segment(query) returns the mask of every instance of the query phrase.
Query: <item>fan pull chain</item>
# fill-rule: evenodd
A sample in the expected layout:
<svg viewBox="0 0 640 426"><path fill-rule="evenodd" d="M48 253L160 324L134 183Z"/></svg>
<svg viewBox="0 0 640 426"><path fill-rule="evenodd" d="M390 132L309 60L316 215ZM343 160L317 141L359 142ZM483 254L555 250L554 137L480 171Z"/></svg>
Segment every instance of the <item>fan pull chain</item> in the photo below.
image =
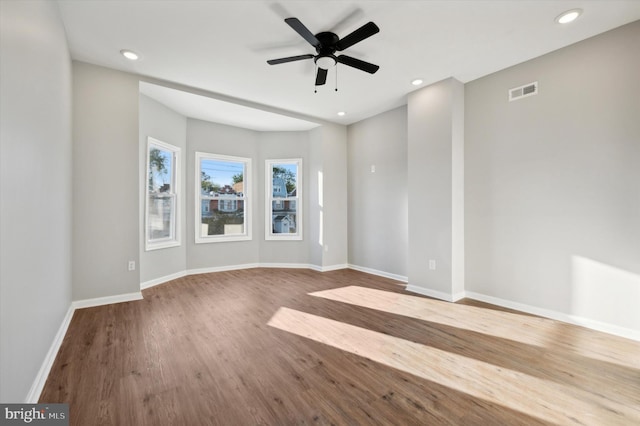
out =
<svg viewBox="0 0 640 426"><path fill-rule="evenodd" d="M316 63L315 65L315 69L314 76L317 76L318 71L318 67ZM314 81L314 93L317 93L317 86L315 84L315 79Z"/></svg>
<svg viewBox="0 0 640 426"><path fill-rule="evenodd" d="M337 93L338 89L338 66L336 63L335 68L335 90Z"/></svg>

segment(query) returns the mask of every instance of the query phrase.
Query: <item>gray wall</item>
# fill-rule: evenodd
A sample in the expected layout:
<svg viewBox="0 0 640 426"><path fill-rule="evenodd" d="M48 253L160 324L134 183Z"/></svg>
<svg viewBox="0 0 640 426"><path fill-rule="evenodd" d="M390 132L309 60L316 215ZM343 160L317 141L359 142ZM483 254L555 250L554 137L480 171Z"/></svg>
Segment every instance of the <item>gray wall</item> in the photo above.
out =
<svg viewBox="0 0 640 426"><path fill-rule="evenodd" d="M640 123L640 48L640 22L636 22L470 83L466 87L466 166L465 170L466 290L629 328L640 329ZM507 90L534 81L539 81L539 94L510 103L507 99Z"/></svg>
<svg viewBox="0 0 640 426"><path fill-rule="evenodd" d="M310 205L309 200L309 184L310 180L309 165L309 132L261 132L258 136L258 142L259 154L257 167L258 173L256 180L257 184L255 201L259 204L254 237L259 243L260 263L291 263L309 264L309 252L310 236L309 232L311 225L309 218ZM303 177L301 190L303 210L302 214L303 220L303 240L280 241L274 240L265 240L265 160L272 159L289 159L291 158L302 158Z"/></svg>
<svg viewBox="0 0 640 426"><path fill-rule="evenodd" d="M186 206L187 190L185 177L187 154L186 131L187 125L187 119L181 115L152 99L141 94L139 101L139 126L140 142L139 157L140 179L139 183L140 193L139 201L140 220L139 224L140 270L140 279L142 283L158 278L186 271L186 242L189 237L186 232ZM180 180L180 190L178 204L178 224L180 231L181 246L145 251L145 234L144 230L146 186L147 178L146 168L147 142L148 136L181 148L181 158L179 166Z"/></svg>
<svg viewBox="0 0 640 426"><path fill-rule="evenodd" d="M139 270L128 271L128 260L139 261L139 176L138 79L135 75L73 61L73 183L73 298L77 300L132 293L140 290Z"/></svg>
<svg viewBox="0 0 640 426"><path fill-rule="evenodd" d="M185 241L187 249L187 269L198 269L259 263L259 240L265 235L260 233L263 228L262 218L259 214L259 204L262 200L254 197L251 213L252 240L220 243L195 244L194 228L195 212L195 152L201 152L251 158L253 176L251 180L253 194L258 194L260 183L264 180L259 176L258 145L260 132L188 118L187 123L186 181L187 189L187 232L185 236Z"/></svg>
<svg viewBox="0 0 640 426"><path fill-rule="evenodd" d="M407 176L407 107L403 106L348 126L348 256L350 264L404 277L407 276L408 235ZM375 165L375 173L371 172L371 165Z"/></svg>
<svg viewBox="0 0 640 426"><path fill-rule="evenodd" d="M0 402L24 402L72 300L71 253L72 186L71 181L71 63L62 23L55 3L47 1L13 2L1 1L0 6L0 38L2 57L0 64L0 159L1 163L0 220Z"/></svg>

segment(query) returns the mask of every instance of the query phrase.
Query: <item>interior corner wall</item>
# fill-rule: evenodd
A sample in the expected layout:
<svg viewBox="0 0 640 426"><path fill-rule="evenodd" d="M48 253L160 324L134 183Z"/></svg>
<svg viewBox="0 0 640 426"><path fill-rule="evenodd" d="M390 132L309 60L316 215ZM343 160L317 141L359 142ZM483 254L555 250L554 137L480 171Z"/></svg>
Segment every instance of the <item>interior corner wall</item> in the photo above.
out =
<svg viewBox="0 0 640 426"><path fill-rule="evenodd" d="M140 292L139 270L128 271L128 261L133 260L139 265L139 141L138 118L139 84L137 76L102 67L74 61L73 66L73 282L73 300L82 300Z"/></svg>
<svg viewBox="0 0 640 426"><path fill-rule="evenodd" d="M324 124L322 128L323 139L322 148L322 183L320 187L322 197L318 206L322 213L320 225L322 226L322 239L321 244L323 248L322 267L326 269L346 267L348 260L348 218L347 155L347 130L346 126L335 124ZM316 244L316 241L309 241L309 244Z"/></svg>
<svg viewBox="0 0 640 426"><path fill-rule="evenodd" d="M186 140L187 128L187 119L182 115L152 99L140 93L139 104L139 181L140 199L139 206L140 216L139 227L141 231L139 237L139 259L140 281L143 283L169 276L182 273L186 270L186 240L189 236L186 231L186 204L187 192L186 180L187 144ZM145 251L145 206L147 174L147 164L146 164L148 136L180 148L179 179L179 191L178 212L177 216L181 245L164 249Z"/></svg>
<svg viewBox="0 0 640 426"><path fill-rule="evenodd" d="M0 403L33 402L33 385L70 307L72 298L71 272L72 214L71 62L63 26L56 3L47 1L15 2L1 1L0 6L0 48L2 55L0 66L0 174L0 213Z"/></svg>
<svg viewBox="0 0 640 426"><path fill-rule="evenodd" d="M452 230L451 241L452 249L451 268L452 272L451 277L451 290L454 300L462 298L465 293L465 243L464 220L464 135L464 111L465 107L464 84L454 79L452 83L452 125L451 156L452 172L451 178L452 188L452 219Z"/></svg>
<svg viewBox="0 0 640 426"><path fill-rule="evenodd" d="M407 277L408 236L407 163L407 106L402 106L348 126L348 260L351 265L401 277Z"/></svg>
<svg viewBox="0 0 640 426"><path fill-rule="evenodd" d="M466 84L465 172L466 290L472 292L636 331L640 330L640 89L638 75L640 65L640 20ZM508 89L538 81L540 94L508 102Z"/></svg>
<svg viewBox="0 0 640 426"><path fill-rule="evenodd" d="M309 131L309 159L307 167L309 174L309 184L308 197L309 207L307 215L310 227L307 239L309 258L309 263L324 270L345 267L348 263L348 252L347 213L348 209L347 166L347 131L345 126L336 124L325 124Z"/></svg>
<svg viewBox="0 0 640 426"><path fill-rule="evenodd" d="M460 201L463 184L459 172L463 158L461 146L464 123L461 109L464 104L464 94L462 83L450 78L412 92L408 97L408 218L410 232L408 242L408 290L451 301L458 300L464 293L458 292L461 286L460 279L463 262L455 258L461 254L460 244L464 238L460 231L463 205ZM454 283L454 277L459 281Z"/></svg>
<svg viewBox="0 0 640 426"><path fill-rule="evenodd" d="M309 131L309 160L306 167L309 171L309 186L308 197L310 207L307 214L307 217L310 224L309 228L308 237L309 244L308 248L310 264L321 266L323 262L323 247L322 243L323 237L323 214L321 209L322 199L322 192L323 160L322 158L323 132L322 126Z"/></svg>

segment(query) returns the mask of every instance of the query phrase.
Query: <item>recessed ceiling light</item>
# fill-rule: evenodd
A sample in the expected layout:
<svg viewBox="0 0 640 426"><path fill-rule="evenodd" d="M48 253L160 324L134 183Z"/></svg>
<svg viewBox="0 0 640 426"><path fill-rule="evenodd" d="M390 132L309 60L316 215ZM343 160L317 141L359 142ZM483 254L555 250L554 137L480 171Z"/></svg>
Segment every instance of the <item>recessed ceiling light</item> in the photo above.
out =
<svg viewBox="0 0 640 426"><path fill-rule="evenodd" d="M137 60L139 57L139 55L131 50L124 49L119 52L126 58L133 61Z"/></svg>
<svg viewBox="0 0 640 426"><path fill-rule="evenodd" d="M342 111L341 111L337 113L338 116L342 116L346 115L346 112Z"/></svg>
<svg viewBox="0 0 640 426"><path fill-rule="evenodd" d="M421 79L413 79L415 80L411 81L411 84L417 86L423 83L423 80Z"/></svg>
<svg viewBox="0 0 640 426"><path fill-rule="evenodd" d="M569 23L573 21L579 17L581 15L582 11L581 9L573 9L571 10L565 11L556 18L556 22L563 24Z"/></svg>

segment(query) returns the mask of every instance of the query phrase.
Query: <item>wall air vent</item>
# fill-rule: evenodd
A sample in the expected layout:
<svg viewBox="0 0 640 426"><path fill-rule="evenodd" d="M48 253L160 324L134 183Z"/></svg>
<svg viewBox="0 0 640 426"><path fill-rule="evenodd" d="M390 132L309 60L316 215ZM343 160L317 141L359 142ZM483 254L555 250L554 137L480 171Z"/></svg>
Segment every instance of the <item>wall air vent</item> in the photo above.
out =
<svg viewBox="0 0 640 426"><path fill-rule="evenodd" d="M509 101L514 101L526 97L538 94L538 82L533 82L522 86L510 89L509 92Z"/></svg>

